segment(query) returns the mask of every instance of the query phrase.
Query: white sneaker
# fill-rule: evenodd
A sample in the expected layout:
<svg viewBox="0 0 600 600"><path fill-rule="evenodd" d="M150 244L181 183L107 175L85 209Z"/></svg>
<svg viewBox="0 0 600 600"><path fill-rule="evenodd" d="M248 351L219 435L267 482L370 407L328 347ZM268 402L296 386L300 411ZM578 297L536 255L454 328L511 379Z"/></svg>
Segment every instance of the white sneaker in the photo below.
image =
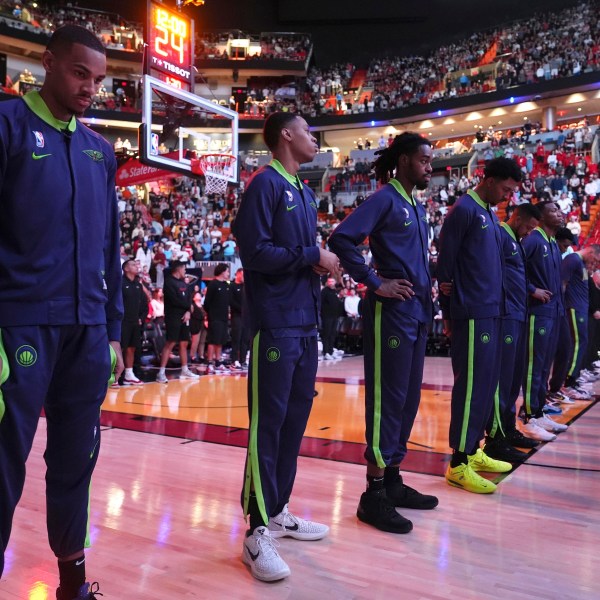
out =
<svg viewBox="0 0 600 600"><path fill-rule="evenodd" d="M180 379L198 379L199 377L200 376L194 373L186 367L187 368L182 368L180 375Z"/></svg>
<svg viewBox="0 0 600 600"><path fill-rule="evenodd" d="M123 380L123 385L126 386L130 386L143 385L143 382L136 377L134 375L133 378L129 377L125 377Z"/></svg>
<svg viewBox="0 0 600 600"><path fill-rule="evenodd" d="M551 419L548 415L544 414L543 417L533 418L530 419L529 422L534 421L536 425L549 432L553 432L554 433L566 431L568 428L568 426L557 422Z"/></svg>
<svg viewBox="0 0 600 600"><path fill-rule="evenodd" d="M563 387L561 391L569 398L573 400L583 400L590 397L588 393L583 390L572 387Z"/></svg>
<svg viewBox="0 0 600 600"><path fill-rule="evenodd" d="M160 372L159 372L156 378L156 382L161 383L168 383L168 380L165 374Z"/></svg>
<svg viewBox="0 0 600 600"><path fill-rule="evenodd" d="M542 428L536 424L534 419L530 419L526 424L522 425L521 430L523 435L531 439L547 442L552 441L556 439L556 435Z"/></svg>
<svg viewBox="0 0 600 600"><path fill-rule="evenodd" d="M305 520L294 515L288 511L288 505L286 504L281 513L269 519L268 527L272 538L291 537L295 539L307 541L319 540L326 536L329 530L329 526L315 522Z"/></svg>
<svg viewBox="0 0 600 600"><path fill-rule="evenodd" d="M328 353L327 352L324 356L325 360L333 360L334 358L334 356Z"/></svg>
<svg viewBox="0 0 600 600"><path fill-rule="evenodd" d="M592 365L593 366L596 368L600 368L600 360L597 360L593 362Z"/></svg>
<svg viewBox="0 0 600 600"><path fill-rule="evenodd" d="M583 369L580 373L580 377L586 380L591 382L596 381L600 378L600 374L590 371L586 369Z"/></svg>
<svg viewBox="0 0 600 600"><path fill-rule="evenodd" d="M340 357L344 355L346 351L334 348L333 349L333 354Z"/></svg>
<svg viewBox="0 0 600 600"><path fill-rule="evenodd" d="M242 561L250 567L252 575L256 578L260 580L269 582L279 580L289 576L291 572L288 566L278 553L276 546L278 545L271 535L268 528L262 526L255 529L253 533L244 539L243 546Z"/></svg>

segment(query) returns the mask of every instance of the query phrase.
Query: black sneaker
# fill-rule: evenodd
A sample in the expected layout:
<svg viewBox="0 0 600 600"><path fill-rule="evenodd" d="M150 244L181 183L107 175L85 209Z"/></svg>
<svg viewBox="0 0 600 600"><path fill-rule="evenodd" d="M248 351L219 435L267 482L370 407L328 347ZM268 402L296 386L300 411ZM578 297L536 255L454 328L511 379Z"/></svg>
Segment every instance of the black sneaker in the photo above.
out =
<svg viewBox="0 0 600 600"><path fill-rule="evenodd" d="M393 533L407 533L411 531L413 527L412 522L401 515L396 511L393 505L387 497L385 489L374 492L364 492L361 496L360 502L357 511L357 516L359 520L375 527L380 530Z"/></svg>
<svg viewBox="0 0 600 600"><path fill-rule="evenodd" d="M99 592L99 584L95 582L93 583L84 583L79 590L78 594L75 599L70 599L65 597L61 594L60 587L56 591L56 600L98 600L99 597L104 595Z"/></svg>
<svg viewBox="0 0 600 600"><path fill-rule="evenodd" d="M496 438L487 440L484 447L485 454L491 458L512 463L519 462L523 462L529 454L518 450L508 443L504 437Z"/></svg>
<svg viewBox="0 0 600 600"><path fill-rule="evenodd" d="M508 444L514 447L526 448L530 449L535 448L540 445L540 441L535 440L524 436L518 429L513 429L508 431L505 438Z"/></svg>
<svg viewBox="0 0 600 600"><path fill-rule="evenodd" d="M438 497L423 494L403 483L401 475L396 481L386 486L386 494L388 499L395 507L399 507L424 510L430 510L435 508L438 504Z"/></svg>

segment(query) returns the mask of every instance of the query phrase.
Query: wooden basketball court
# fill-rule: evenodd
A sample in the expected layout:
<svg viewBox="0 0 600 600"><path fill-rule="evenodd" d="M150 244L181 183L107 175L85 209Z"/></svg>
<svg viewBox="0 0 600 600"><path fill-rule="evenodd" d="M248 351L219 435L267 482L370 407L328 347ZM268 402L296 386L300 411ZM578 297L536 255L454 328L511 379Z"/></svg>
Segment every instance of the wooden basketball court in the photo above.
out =
<svg viewBox="0 0 600 600"><path fill-rule="evenodd" d="M188 598L367 599L394 597L412 599L594 599L600 596L600 556L595 550L600 531L597 503L600 496L600 446L596 440L600 424L600 410L595 403L574 403L557 420L572 425L554 441L533 452L526 462L500 481L497 493L487 497L449 487L442 477L449 454L447 443L452 377L448 358L427 358L421 407L411 438L404 467L406 483L441 499L435 511L402 511L415 525L410 535L386 534L359 522L354 513L364 485L363 446L364 424L362 360L358 357L320 364L314 406L304 440L291 509L301 516L330 524L330 536L316 543L282 539L280 551L293 572L287 580L271 584L255 581L239 558L245 527L239 503L247 430L246 376L242 375L202 376L199 381L177 381L109 391L102 413L103 437L99 463L93 480L91 514L93 547L88 551L88 579L99 581L106 599L148 598L154 600L183 600ZM28 465L28 481L15 520L0 589L1 599L53 600L57 583L56 562L48 547L45 527L44 468L45 421L42 417Z"/></svg>

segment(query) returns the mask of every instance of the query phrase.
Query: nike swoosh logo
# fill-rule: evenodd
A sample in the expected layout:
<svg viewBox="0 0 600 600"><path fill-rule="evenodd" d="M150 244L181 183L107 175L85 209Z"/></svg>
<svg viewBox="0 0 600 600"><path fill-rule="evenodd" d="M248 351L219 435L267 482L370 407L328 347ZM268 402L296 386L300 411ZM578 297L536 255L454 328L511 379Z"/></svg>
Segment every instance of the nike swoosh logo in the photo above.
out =
<svg viewBox="0 0 600 600"><path fill-rule="evenodd" d="M412 224L412 221L407 221L409 222L405 222L404 225L406 227Z"/></svg>
<svg viewBox="0 0 600 600"><path fill-rule="evenodd" d="M76 566L80 566L81 565L85 562L85 558L81 559L80 561L76 561L75 564Z"/></svg>
<svg viewBox="0 0 600 600"><path fill-rule="evenodd" d="M297 207L297 205L292 205L294 206L290 206L286 207L286 209L288 212L291 211Z"/></svg>
<svg viewBox="0 0 600 600"><path fill-rule="evenodd" d="M52 155L51 153L38 155L34 152L32 152L32 158L35 160L39 160Z"/></svg>
<svg viewBox="0 0 600 600"><path fill-rule="evenodd" d="M548 254L543 254L543 257L547 257L550 255Z"/></svg>
<svg viewBox="0 0 600 600"><path fill-rule="evenodd" d="M249 549L248 551L252 560L255 561L258 557L260 553L258 552L255 554L253 554Z"/></svg>
<svg viewBox="0 0 600 600"><path fill-rule="evenodd" d="M513 252L512 255L513 256L517 255L517 252Z"/></svg>
<svg viewBox="0 0 600 600"><path fill-rule="evenodd" d="M482 225L481 228L483 229L487 229L485 228L489 227L489 224L485 224L487 225Z"/></svg>

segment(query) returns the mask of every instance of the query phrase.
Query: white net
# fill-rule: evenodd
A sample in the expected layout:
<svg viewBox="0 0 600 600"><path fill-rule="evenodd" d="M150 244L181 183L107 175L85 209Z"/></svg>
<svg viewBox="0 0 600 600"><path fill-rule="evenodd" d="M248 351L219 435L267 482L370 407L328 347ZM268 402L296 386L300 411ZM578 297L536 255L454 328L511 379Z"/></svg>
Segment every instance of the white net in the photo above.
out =
<svg viewBox="0 0 600 600"><path fill-rule="evenodd" d="M200 167L205 177L205 194L226 194L229 180L233 175L236 159L233 155L219 154L207 154L200 157L198 161Z"/></svg>

